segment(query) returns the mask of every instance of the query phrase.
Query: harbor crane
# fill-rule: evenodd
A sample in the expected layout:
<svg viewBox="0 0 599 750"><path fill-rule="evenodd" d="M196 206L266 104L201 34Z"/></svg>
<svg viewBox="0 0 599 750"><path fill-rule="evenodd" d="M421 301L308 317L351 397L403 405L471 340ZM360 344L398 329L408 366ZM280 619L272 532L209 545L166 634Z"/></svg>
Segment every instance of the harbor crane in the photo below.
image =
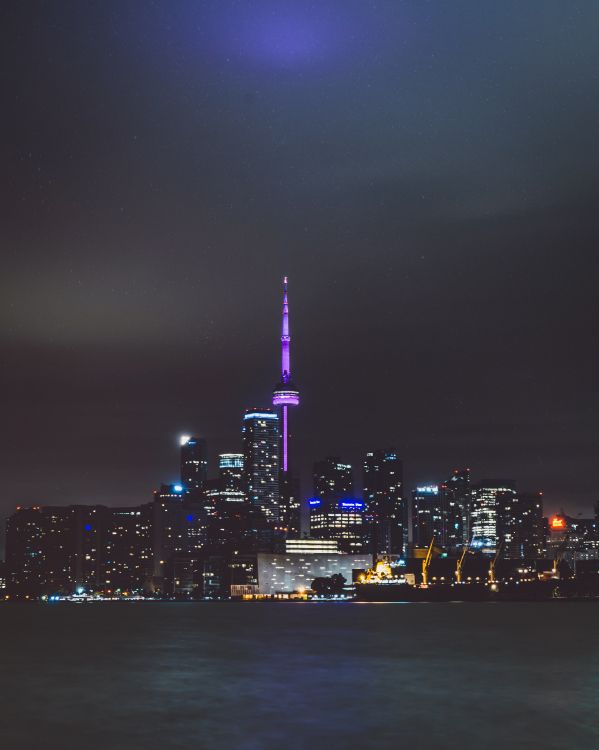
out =
<svg viewBox="0 0 599 750"><path fill-rule="evenodd" d="M469 550L470 542L467 542L464 546L462 551L457 561L455 574L457 583L460 584L463 582L463 564L466 556Z"/></svg>
<svg viewBox="0 0 599 750"><path fill-rule="evenodd" d="M428 573L432 557L435 537L433 536L429 545L426 556L422 562L422 587L426 588L428 585Z"/></svg>
<svg viewBox="0 0 599 750"><path fill-rule="evenodd" d="M498 546L494 557L491 561L489 568L488 577L488 581L491 587L495 587L497 583L496 575L495 571L497 562L501 553L503 546L503 539Z"/></svg>

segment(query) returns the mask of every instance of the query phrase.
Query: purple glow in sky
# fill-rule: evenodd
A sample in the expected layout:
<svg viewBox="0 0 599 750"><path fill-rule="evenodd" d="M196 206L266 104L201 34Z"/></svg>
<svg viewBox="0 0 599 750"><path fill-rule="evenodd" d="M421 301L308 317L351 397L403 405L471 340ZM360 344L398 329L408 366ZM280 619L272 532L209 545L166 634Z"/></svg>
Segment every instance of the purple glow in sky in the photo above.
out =
<svg viewBox="0 0 599 750"><path fill-rule="evenodd" d="M268 4L263 7L254 7L239 16L229 35L229 43L232 55L262 63L285 68L309 67L336 58L350 37L340 33L338 18L337 23L328 8L298 4L291 8L286 2L275 6Z"/></svg>

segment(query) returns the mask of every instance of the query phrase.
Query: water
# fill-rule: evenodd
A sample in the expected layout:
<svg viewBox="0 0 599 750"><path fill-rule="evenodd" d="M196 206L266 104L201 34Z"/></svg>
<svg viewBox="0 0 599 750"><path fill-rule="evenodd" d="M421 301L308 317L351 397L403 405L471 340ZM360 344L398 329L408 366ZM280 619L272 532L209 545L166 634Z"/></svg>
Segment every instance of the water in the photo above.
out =
<svg viewBox="0 0 599 750"><path fill-rule="evenodd" d="M0 607L0 745L6 750L49 748L65 750L276 750L328 750L360 748L494 750L501 748L586 749L599 747L599 604L550 602L485 604L225 603L157 603L76 605L8 605Z"/></svg>

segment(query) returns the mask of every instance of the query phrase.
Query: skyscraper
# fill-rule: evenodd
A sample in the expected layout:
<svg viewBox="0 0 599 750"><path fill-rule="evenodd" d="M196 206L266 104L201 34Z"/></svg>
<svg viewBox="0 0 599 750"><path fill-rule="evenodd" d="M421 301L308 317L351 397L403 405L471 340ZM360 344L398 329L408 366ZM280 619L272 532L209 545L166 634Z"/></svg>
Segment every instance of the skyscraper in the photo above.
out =
<svg viewBox="0 0 599 750"><path fill-rule="evenodd" d="M364 496L372 526L373 551L375 555L402 555L404 548L405 513L403 499L403 474L402 463L394 450L376 450L366 454L363 466L363 476Z"/></svg>
<svg viewBox="0 0 599 750"><path fill-rule="evenodd" d="M438 485L423 485L416 488L412 494L412 510L413 542L416 547L427 547L434 536L436 545L443 546L444 528L444 522L442 504L442 498Z"/></svg>
<svg viewBox="0 0 599 750"><path fill-rule="evenodd" d="M73 579L73 568L74 546L72 542L72 509L39 506L25 507L18 506L15 513L8 518L6 528L6 559L9 594L14 597L37 597L44 593L68 593Z"/></svg>
<svg viewBox="0 0 599 750"><path fill-rule="evenodd" d="M102 588L106 591L126 591L139 593L151 588L153 568L152 541L152 527L153 521L152 504L148 503L142 506L110 508L106 509L107 523L107 532L105 538L104 558Z"/></svg>
<svg viewBox="0 0 599 750"><path fill-rule="evenodd" d="M511 533L501 539L501 518L511 516L513 503L516 496L515 483L511 480L485 480L474 486L472 491L471 524L472 547L488 554L492 554L496 552L498 542L502 541L506 544L511 544Z"/></svg>
<svg viewBox="0 0 599 750"><path fill-rule="evenodd" d="M239 495L238 499L243 499L244 455L241 453L223 453L219 455L219 476L221 493L234 493L235 496Z"/></svg>
<svg viewBox="0 0 599 750"><path fill-rule="evenodd" d="M362 500L346 496L342 499L330 499L326 500L319 497L314 497L308 501L310 514L310 536L316 539L337 541L339 549L344 552L355 554L369 552L370 546L370 539L367 521L365 504Z"/></svg>
<svg viewBox="0 0 599 750"><path fill-rule="evenodd" d="M338 541L340 549L345 552L370 552L370 542L368 520L365 501L353 497L354 484L352 466L343 462L337 457L328 457L320 461L315 462L313 472L313 487L315 496L308 501L310 520L310 535L317 539Z"/></svg>
<svg viewBox="0 0 599 750"><path fill-rule="evenodd" d="M283 288L282 324L281 343L281 378L273 392L273 406L279 408L281 417L280 438L280 476L279 480L280 502L280 513L281 521L286 528L289 536L295 536L299 534L300 519L299 514L299 485L297 477L293 475L289 451L289 407L299 406L299 393L291 378L290 348L291 340L289 321L288 286L288 279L284 276Z"/></svg>
<svg viewBox="0 0 599 750"><path fill-rule="evenodd" d="M471 502L470 469L454 469L448 480L441 485L440 489L442 496L442 504L444 519L444 539L443 543L450 551L454 552L464 544L470 542L470 514Z"/></svg>
<svg viewBox="0 0 599 750"><path fill-rule="evenodd" d="M352 496L354 491L353 472L351 465L343 462L337 457L329 456L322 460L314 463L313 472L313 490L315 496L325 501L333 501Z"/></svg>
<svg viewBox="0 0 599 750"><path fill-rule="evenodd" d="M504 556L514 558L537 558L543 555L544 549L543 492L519 492L515 495L507 495L508 504L498 509L498 535L504 542L505 547Z"/></svg>
<svg viewBox="0 0 599 750"><path fill-rule="evenodd" d="M181 483L187 492L195 493L204 489L207 478L207 456L206 441L200 437L184 435L180 437L181 455L181 472L180 470Z"/></svg>
<svg viewBox="0 0 599 750"><path fill-rule="evenodd" d="M247 410L243 418L242 433L244 461L244 485L250 501L261 509L271 524L279 525L280 517L279 474L279 417L272 409L256 409Z"/></svg>

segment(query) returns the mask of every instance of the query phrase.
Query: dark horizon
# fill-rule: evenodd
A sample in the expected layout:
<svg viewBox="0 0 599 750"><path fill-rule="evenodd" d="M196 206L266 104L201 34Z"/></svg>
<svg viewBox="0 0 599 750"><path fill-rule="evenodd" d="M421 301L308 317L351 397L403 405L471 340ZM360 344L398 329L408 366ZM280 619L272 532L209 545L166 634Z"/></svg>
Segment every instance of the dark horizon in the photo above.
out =
<svg viewBox="0 0 599 750"><path fill-rule="evenodd" d="M158 484L178 480L178 437L182 432L207 437L212 475L217 452L240 450L242 413L246 407L268 405L278 376L281 277L289 275L294 376L303 400L292 416L295 461L307 486L313 461L335 454L352 463L360 483L362 453L394 445L404 462L406 484L441 482L456 466L471 466L474 481L495 475L516 480L519 490L543 490L546 510L591 515L598 498L594 477L599 452L598 331L599 150L599 103L596 94L598 8L582 2L409 4L351 2L256 2L59 4L6 2L1 9L6 113L2 122L4 271L1 282L3 348L0 518L20 504L136 504L149 501Z"/></svg>

